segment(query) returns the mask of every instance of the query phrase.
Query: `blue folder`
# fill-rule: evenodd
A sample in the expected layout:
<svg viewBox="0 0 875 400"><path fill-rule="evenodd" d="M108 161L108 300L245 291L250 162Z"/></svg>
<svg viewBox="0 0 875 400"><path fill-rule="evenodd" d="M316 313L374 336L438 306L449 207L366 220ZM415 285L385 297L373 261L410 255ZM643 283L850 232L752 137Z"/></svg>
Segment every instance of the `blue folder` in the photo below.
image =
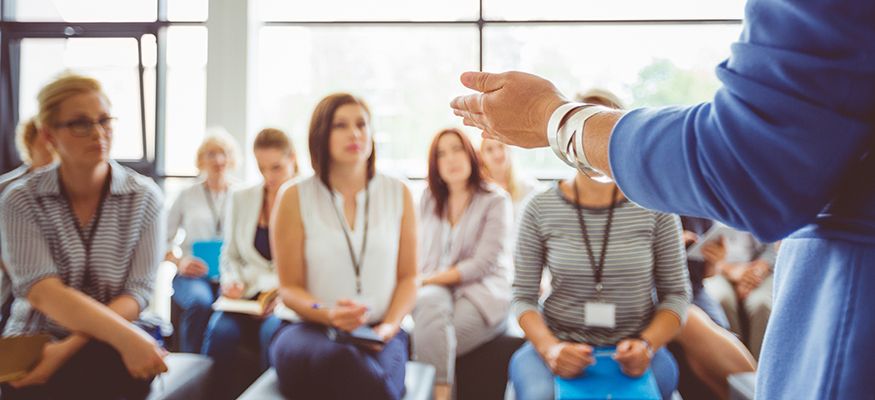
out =
<svg viewBox="0 0 875 400"><path fill-rule="evenodd" d="M611 347L598 347L594 351L596 363L586 368L583 374L577 377L570 379L558 377L554 378L555 392L555 398L562 400L604 399L623 400L659 400L661 396L651 369L647 370L641 377L635 378L627 376L621 371L620 366L612 357L615 349Z"/></svg>
<svg viewBox="0 0 875 400"><path fill-rule="evenodd" d="M192 244L192 252L193 256L202 260L208 267L207 278L214 281L219 279L220 271L219 263L223 241L221 240L208 240L204 241L197 241Z"/></svg>

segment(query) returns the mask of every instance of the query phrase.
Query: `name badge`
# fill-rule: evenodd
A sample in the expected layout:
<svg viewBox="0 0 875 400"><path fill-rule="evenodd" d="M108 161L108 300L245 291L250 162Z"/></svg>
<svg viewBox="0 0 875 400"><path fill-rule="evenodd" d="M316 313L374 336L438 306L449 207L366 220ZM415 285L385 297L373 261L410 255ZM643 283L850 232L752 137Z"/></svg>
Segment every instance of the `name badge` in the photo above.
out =
<svg viewBox="0 0 875 400"><path fill-rule="evenodd" d="M589 327L608 328L615 328L615 304L594 302L586 302L584 310L585 318L585 325Z"/></svg>

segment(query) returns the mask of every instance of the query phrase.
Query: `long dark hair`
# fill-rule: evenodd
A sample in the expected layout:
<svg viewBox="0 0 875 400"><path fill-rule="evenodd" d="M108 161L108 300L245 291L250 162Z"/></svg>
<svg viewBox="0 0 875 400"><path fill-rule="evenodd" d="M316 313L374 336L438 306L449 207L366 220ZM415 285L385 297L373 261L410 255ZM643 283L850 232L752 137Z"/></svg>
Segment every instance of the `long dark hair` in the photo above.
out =
<svg viewBox="0 0 875 400"><path fill-rule="evenodd" d="M337 93L328 96L321 100L314 110L309 127L309 148L312 167L316 175L326 186L330 188L329 179L331 157L329 145L334 116L339 107L350 104L357 104L363 108L368 118L368 124L371 125L371 113L366 103L361 99L346 93ZM375 175L375 166L376 148L371 137L372 150L367 162L367 179L370 180Z"/></svg>
<svg viewBox="0 0 875 400"><path fill-rule="evenodd" d="M435 200L435 212L437 216L442 217L446 211L449 194L449 189L446 183L440 176L438 168L438 144L441 138L445 135L454 134L459 138L468 157L471 168L471 173L468 179L468 187L474 191L482 190L487 192L488 189L479 157L467 135L455 128L449 128L438 132L434 137L429 149L428 166L428 188Z"/></svg>

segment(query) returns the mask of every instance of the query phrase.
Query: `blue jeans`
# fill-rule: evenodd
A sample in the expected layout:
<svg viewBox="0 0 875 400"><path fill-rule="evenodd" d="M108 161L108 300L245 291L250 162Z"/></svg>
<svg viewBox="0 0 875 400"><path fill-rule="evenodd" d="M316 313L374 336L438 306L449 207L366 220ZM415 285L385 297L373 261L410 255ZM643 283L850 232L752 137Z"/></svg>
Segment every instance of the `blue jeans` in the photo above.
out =
<svg viewBox="0 0 875 400"><path fill-rule="evenodd" d="M546 400L554 398L554 376L548 367L530 342L526 342L520 349L515 352L511 359L509 369L509 375L517 400ZM662 396L665 399L670 399L678 383L678 366L671 354L665 349L661 348L655 354L651 362L651 368Z"/></svg>
<svg viewBox="0 0 875 400"><path fill-rule="evenodd" d="M259 370L264 371L269 367L267 354L270 342L280 325L281 321L273 315L266 318L260 318L243 314L214 312L209 323L201 352L211 357L214 361L212 373L213 379L211 390L214 394L209 398L222 398L228 396L235 398L242 390L236 387L235 371L240 364L238 359L240 346L246 346L257 350L260 359Z"/></svg>
<svg viewBox="0 0 875 400"><path fill-rule="evenodd" d="M287 398L312 399L349 399L353 398L368 399L400 399L404 394L405 369L408 358L409 335L402 331L386 344L380 353L369 352L351 344L335 342L327 336L325 326L309 323L283 323L270 348L271 363L277 372L281 393Z"/></svg>
<svg viewBox="0 0 875 400"><path fill-rule="evenodd" d="M190 278L177 275L173 280L172 284L174 292L171 300L182 309L177 335L181 352L196 353L201 351L204 336L212 311L212 305L217 297L218 286L205 278Z"/></svg>

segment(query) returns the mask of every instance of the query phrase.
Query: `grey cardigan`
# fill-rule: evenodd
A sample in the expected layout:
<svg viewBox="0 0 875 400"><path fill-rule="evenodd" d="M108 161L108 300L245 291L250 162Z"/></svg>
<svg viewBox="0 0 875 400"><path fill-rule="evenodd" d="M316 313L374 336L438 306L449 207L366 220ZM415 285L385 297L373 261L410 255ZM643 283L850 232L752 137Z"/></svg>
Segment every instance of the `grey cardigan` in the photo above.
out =
<svg viewBox="0 0 875 400"><path fill-rule="evenodd" d="M497 186L490 186L488 191L481 190L475 193L456 226L457 232L449 251L448 265L439 265L444 249L442 237L444 219L435 214L435 200L428 189L424 191L419 207L420 227L419 236L420 260L419 265L421 273L428 275L456 265L463 281L452 290L455 298L464 297L473 303L488 323L493 326L507 318L512 297L509 279L511 259L508 242L513 209L509 196Z"/></svg>

